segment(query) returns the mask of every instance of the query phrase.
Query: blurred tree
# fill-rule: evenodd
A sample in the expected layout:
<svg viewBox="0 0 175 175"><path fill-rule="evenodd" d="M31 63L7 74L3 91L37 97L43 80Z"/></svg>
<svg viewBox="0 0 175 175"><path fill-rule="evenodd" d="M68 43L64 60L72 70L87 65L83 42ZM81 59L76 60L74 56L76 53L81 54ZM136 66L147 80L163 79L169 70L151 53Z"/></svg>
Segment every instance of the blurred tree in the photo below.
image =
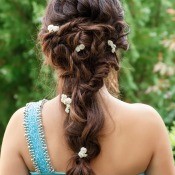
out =
<svg viewBox="0 0 175 175"><path fill-rule="evenodd" d="M175 64L174 66L175 58L175 32L174 34L175 20L175 1L173 0L169 0L165 1L161 0L154 1L134 0L128 0L124 3L126 11L126 17L129 24L131 28L131 32L130 39L131 48L129 52L124 54L123 65L122 63L123 70L122 68L120 79L121 89L123 93L123 99L130 102L140 102L149 104L156 108L162 116L167 125L167 126L171 126L172 122L175 118L175 86L173 86L175 83Z"/></svg>
<svg viewBox="0 0 175 175"><path fill-rule="evenodd" d="M39 73L40 67L39 69L40 61L35 57L39 57L36 45L36 38L38 25L40 22L45 2L41 0L39 4L33 0L25 0L21 1L17 0L12 1L10 0L0 0L0 23L1 27L0 34L0 46L1 50L0 55L0 83L1 81L0 90L0 108L1 106L0 115L0 134L1 138L9 118L16 109L22 106L26 103L31 100L35 100L39 99L44 96L45 88L48 85L38 81L44 75Z"/></svg>

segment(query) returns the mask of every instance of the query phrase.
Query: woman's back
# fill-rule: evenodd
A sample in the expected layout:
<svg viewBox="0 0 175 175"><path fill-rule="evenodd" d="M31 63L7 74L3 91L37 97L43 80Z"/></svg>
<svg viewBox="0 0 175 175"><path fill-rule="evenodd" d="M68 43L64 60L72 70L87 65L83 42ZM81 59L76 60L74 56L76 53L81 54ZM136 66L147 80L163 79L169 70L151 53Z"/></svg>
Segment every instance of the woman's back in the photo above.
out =
<svg viewBox="0 0 175 175"><path fill-rule="evenodd" d="M112 96L108 94L103 96L104 100L103 100L106 105L105 107L108 112L105 115L105 123L104 128L100 134L101 135L100 140L101 148L102 150L99 156L91 162L91 166L97 175L104 175L108 174L115 175L120 175L124 174L129 175L136 175L146 171L152 158L155 147L159 141L160 134L159 130L163 129L162 121L151 107L141 104L131 104L125 103L119 100L112 97ZM64 128L63 124L66 116L64 110L62 110L60 102L59 96L54 99L47 102L44 106L42 112L42 116L45 134L47 142L49 154L51 159L52 164L54 168L57 172L66 172L67 163L70 158L72 153L66 143L64 135ZM35 171L34 167L30 159L31 159L24 139L21 138L20 148L21 154L27 166L31 172ZM160 141L160 143L163 144L164 140ZM160 172L162 172L161 168L159 166ZM112 117L110 119L109 113Z"/></svg>

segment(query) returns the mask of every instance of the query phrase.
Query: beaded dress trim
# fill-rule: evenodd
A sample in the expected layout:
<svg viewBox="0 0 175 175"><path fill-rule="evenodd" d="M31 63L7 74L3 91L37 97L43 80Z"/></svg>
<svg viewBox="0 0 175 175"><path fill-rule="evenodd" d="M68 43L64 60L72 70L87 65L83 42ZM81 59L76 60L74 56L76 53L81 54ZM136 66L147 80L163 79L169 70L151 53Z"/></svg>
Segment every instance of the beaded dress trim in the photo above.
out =
<svg viewBox="0 0 175 175"><path fill-rule="evenodd" d="M25 132L25 136L33 164L37 173L42 173L55 172L51 164L51 161L49 156L45 138L43 126L42 121L41 112L44 104L47 100L46 101L45 99L38 102L33 102L26 104L26 106L24 112L24 120L23 124Z"/></svg>

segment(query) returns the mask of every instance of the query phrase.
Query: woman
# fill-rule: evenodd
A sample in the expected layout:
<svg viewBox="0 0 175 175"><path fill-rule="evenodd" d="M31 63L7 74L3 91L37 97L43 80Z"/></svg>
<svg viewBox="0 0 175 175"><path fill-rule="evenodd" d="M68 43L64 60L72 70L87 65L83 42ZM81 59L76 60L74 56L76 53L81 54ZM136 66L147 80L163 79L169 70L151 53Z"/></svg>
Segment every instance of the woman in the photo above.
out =
<svg viewBox="0 0 175 175"><path fill-rule="evenodd" d="M1 175L24 175L28 174L45 175L57 174L78 175L137 175L141 174L154 175L174 175L175 173L173 162L173 158L166 128L160 116L152 107L142 104L130 104L122 101L114 97L108 90L117 91L117 86L114 78L115 74L119 69L119 59L116 54L117 50L121 48L127 50L128 46L126 35L127 26L124 20L124 14L119 0L51 0L48 4L39 35L39 39L42 46L42 50L46 57L46 62L55 69L59 78L58 91L58 95L53 99L29 103L25 107L18 110L12 117L7 127L4 137L1 151L0 172Z"/></svg>

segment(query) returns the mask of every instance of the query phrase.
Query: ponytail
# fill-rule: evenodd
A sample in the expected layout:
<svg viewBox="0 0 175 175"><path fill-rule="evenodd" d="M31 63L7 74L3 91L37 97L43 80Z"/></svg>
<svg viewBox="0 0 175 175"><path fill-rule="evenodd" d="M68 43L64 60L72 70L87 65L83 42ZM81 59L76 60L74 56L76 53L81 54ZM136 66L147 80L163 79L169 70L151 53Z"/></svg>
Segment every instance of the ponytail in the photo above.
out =
<svg viewBox="0 0 175 175"><path fill-rule="evenodd" d="M91 2L85 0L80 2L72 0L62 1L57 1L51 0L47 8L46 14L43 23L43 27L39 35L43 51L49 61L54 68L60 70L59 78L63 80L63 86L61 94L71 99L70 103L65 103L62 101L66 107L67 116L64 122L65 137L68 145L73 152L74 153L70 159L68 169L66 173L68 175L96 175L90 165L91 161L99 155L101 151L101 147L99 141L99 135L104 126L105 119L103 110L100 104L100 100L98 97L99 90L104 86L105 80L112 70L119 71L119 59L115 52L120 48L127 49L128 47L126 40L126 26L123 21L122 10L118 0L113 4L114 1L107 1L100 6L96 1L92 4L87 4ZM47 28L49 24L53 24L56 26L49 27L50 33ZM91 17L86 16L89 13L93 13ZM111 11L107 7L111 6ZM70 14L67 17L66 14Z"/></svg>

